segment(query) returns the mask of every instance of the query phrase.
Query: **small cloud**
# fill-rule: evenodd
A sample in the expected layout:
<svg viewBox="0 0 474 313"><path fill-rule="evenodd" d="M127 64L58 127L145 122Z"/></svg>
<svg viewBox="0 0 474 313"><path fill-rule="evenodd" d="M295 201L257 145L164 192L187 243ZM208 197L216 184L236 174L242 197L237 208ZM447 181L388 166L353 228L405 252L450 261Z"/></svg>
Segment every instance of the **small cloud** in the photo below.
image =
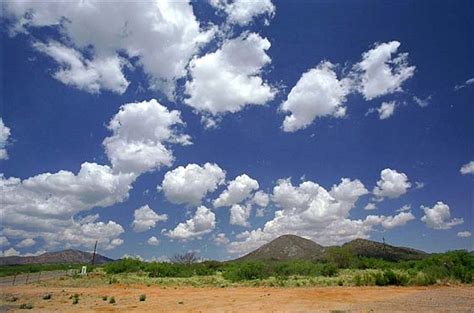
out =
<svg viewBox="0 0 474 313"><path fill-rule="evenodd" d="M457 91L461 89L469 86L470 85L474 84L474 78L469 78L471 79L466 80L464 84L456 85L455 84L454 90Z"/></svg>
<svg viewBox="0 0 474 313"><path fill-rule="evenodd" d="M463 238L467 238L472 236L472 233L468 231L460 231L462 232L458 232L457 235L459 237Z"/></svg>
<svg viewBox="0 0 474 313"><path fill-rule="evenodd" d="M376 210L377 208L375 204L373 203L368 203L364 208L364 210Z"/></svg>
<svg viewBox="0 0 474 313"><path fill-rule="evenodd" d="M413 101L421 107L423 108L428 106L429 105L429 101L433 98L432 97L431 95L423 99L419 98L416 96L413 97Z"/></svg>

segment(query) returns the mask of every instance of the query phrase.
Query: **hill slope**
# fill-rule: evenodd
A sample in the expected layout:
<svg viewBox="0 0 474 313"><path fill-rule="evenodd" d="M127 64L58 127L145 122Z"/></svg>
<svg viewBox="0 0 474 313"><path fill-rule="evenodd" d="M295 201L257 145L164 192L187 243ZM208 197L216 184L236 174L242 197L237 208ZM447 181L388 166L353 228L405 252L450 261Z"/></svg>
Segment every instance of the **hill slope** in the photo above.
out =
<svg viewBox="0 0 474 313"><path fill-rule="evenodd" d="M23 257L17 256L0 257L0 265L27 264L42 264L63 263L72 264L85 263L83 264L91 263L92 259L92 253L77 250L69 249L63 251L53 252L49 252L36 256L27 256ZM113 261L113 259L108 258L97 253L95 259L95 264L101 264Z"/></svg>
<svg viewBox="0 0 474 313"><path fill-rule="evenodd" d="M410 248L404 247L398 247L369 240L363 239L356 239L345 244L341 247L348 249L348 251L357 256L367 257L380 258L393 261L403 260L407 260L420 259L426 257L428 254L422 251Z"/></svg>
<svg viewBox="0 0 474 313"><path fill-rule="evenodd" d="M332 249L337 247L324 247L310 240L294 235L283 235L253 251L246 255L234 260L235 261L276 261L299 260L320 260L328 258ZM420 259L429 255L425 252L405 247L398 247L369 240L363 239L356 239L341 246L344 250L355 256L378 258L394 261Z"/></svg>
<svg viewBox="0 0 474 313"><path fill-rule="evenodd" d="M252 252L235 260L236 261L246 261L267 260L282 261L299 259L308 260L322 259L325 250L324 247L310 240L294 235L283 235L264 245Z"/></svg>

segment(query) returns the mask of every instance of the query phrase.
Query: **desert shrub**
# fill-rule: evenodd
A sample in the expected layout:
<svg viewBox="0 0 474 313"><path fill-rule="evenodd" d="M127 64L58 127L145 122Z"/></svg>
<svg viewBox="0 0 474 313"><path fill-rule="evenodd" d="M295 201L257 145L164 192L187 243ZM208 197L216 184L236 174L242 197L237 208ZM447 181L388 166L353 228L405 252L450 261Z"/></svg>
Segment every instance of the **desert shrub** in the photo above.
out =
<svg viewBox="0 0 474 313"><path fill-rule="evenodd" d="M33 309L33 305L31 303L27 303L25 304L21 304L19 307L19 309Z"/></svg>
<svg viewBox="0 0 474 313"><path fill-rule="evenodd" d="M126 258L113 262L107 263L104 267L105 272L108 274L115 274L129 272L136 272L140 271L144 268L145 264L145 263L137 259L130 258Z"/></svg>
<svg viewBox="0 0 474 313"><path fill-rule="evenodd" d="M52 295L49 293L45 293L47 294L44 294L42 298L43 300L47 300L51 299Z"/></svg>
<svg viewBox="0 0 474 313"><path fill-rule="evenodd" d="M146 299L146 295L145 294L141 294L139 297L139 301L145 301Z"/></svg>
<svg viewBox="0 0 474 313"><path fill-rule="evenodd" d="M108 297L109 296L102 296L102 299L103 301L107 301Z"/></svg>
<svg viewBox="0 0 474 313"><path fill-rule="evenodd" d="M115 297L110 297L109 302L111 304L117 303L116 302Z"/></svg>
<svg viewBox="0 0 474 313"><path fill-rule="evenodd" d="M436 279L434 276L426 274L427 273L421 272L417 272L416 275L412 276L409 282L410 285L425 286L432 285L436 283Z"/></svg>
<svg viewBox="0 0 474 313"><path fill-rule="evenodd" d="M268 272L265 268L264 264L260 262L245 262L241 263L233 265L235 266L230 266L224 271L223 276L226 279L234 282L236 281L251 280L267 278L269 276Z"/></svg>

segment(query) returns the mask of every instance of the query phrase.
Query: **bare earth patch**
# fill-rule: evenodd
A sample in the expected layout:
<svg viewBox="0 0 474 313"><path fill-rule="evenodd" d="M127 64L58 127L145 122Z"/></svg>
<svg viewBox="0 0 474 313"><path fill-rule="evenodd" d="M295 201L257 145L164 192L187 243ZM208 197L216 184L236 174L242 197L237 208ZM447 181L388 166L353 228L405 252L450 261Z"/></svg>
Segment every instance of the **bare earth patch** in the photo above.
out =
<svg viewBox="0 0 474 313"><path fill-rule="evenodd" d="M474 286L402 287L328 287L306 288L252 288L248 287L228 288L203 288L144 286L142 287L114 285L110 286L82 288L62 288L34 286L1 287L1 311L26 312L18 308L21 303L32 303L34 311L43 312L147 312L182 311L189 312L256 312L261 311L272 312L329 312L337 310L357 312L474 312ZM117 303L113 304L103 300L103 296L114 297ZM74 293L79 295L79 302L72 305ZM51 300L41 299L45 293L51 293ZM146 294L146 301L139 301L140 294ZM10 302L12 295L18 298L15 302Z"/></svg>

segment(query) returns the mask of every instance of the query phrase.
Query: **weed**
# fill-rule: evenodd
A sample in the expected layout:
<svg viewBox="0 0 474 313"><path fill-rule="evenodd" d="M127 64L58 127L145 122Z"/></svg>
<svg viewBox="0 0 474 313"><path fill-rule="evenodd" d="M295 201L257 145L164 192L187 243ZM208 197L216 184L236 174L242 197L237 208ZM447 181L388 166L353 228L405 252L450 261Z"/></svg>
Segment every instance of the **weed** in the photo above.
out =
<svg viewBox="0 0 474 313"><path fill-rule="evenodd" d="M111 304L115 304L116 302L115 297L110 297L109 302Z"/></svg>

